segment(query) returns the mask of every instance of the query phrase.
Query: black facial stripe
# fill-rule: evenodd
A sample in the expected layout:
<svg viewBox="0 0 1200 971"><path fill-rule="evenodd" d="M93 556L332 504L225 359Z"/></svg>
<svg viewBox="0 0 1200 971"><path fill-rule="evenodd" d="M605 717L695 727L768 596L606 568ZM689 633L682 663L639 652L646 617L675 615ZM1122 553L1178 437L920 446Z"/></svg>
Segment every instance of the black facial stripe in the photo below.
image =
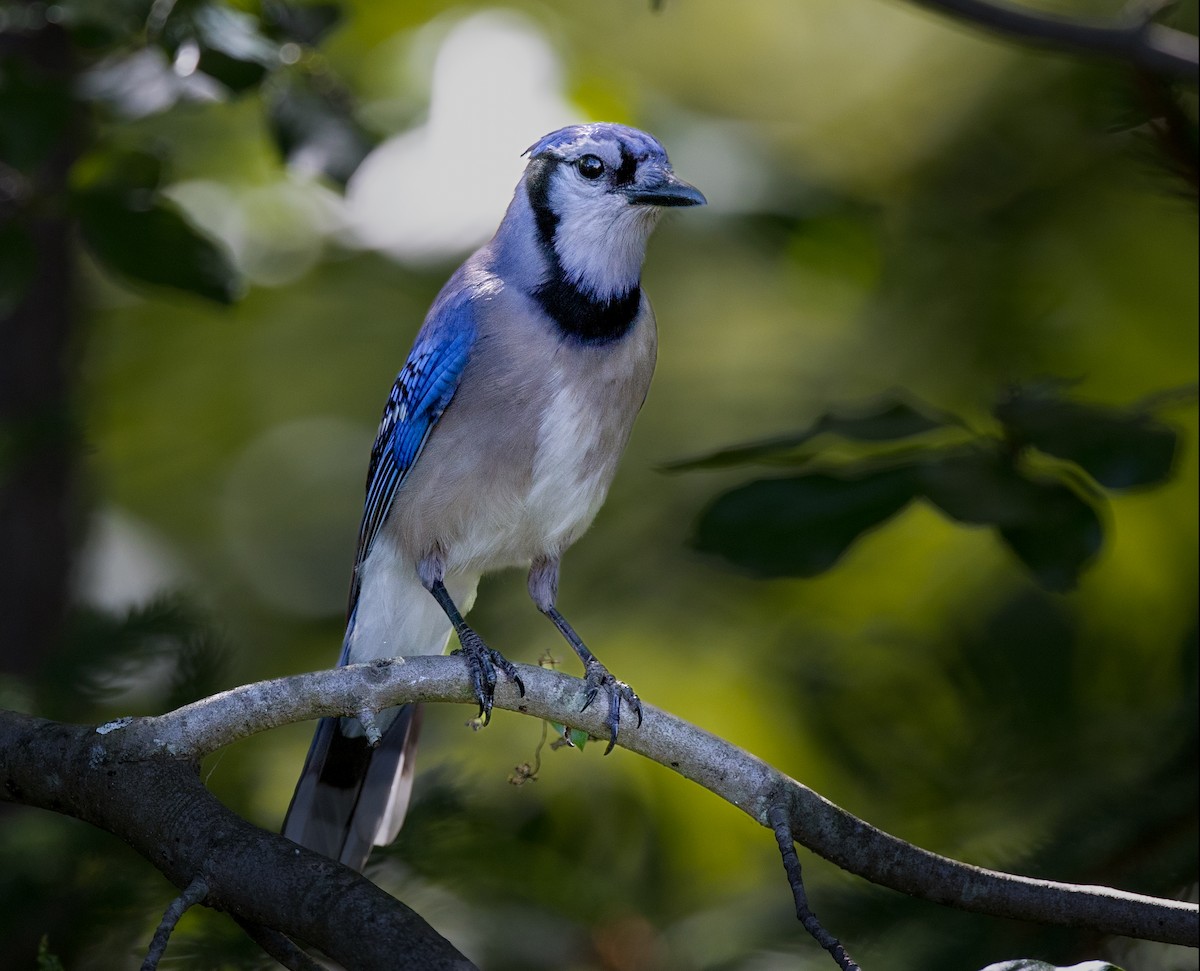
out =
<svg viewBox="0 0 1200 971"><path fill-rule="evenodd" d="M534 214L540 244L550 269L548 279L533 289L532 296L565 334L584 343L601 344L617 340L629 331L639 310L641 297L640 287L636 285L624 294L603 300L583 292L567 278L554 245L554 238L560 220L550 204L550 181L561 160L546 156L529 162L526 181L528 198ZM630 165L636 170L636 160L624 150L618 176Z"/></svg>
<svg viewBox="0 0 1200 971"><path fill-rule="evenodd" d="M619 339L630 330L639 310L641 298L640 286L635 286L625 294L606 300L600 300L582 292L562 275L560 271L551 279L535 288L533 295L543 309L557 324L564 333L586 344L603 344Z"/></svg>
<svg viewBox="0 0 1200 971"><path fill-rule="evenodd" d="M527 180L527 195L536 220L537 230L542 247L548 258L561 273L553 243L559 220L551 206L549 197L551 176L561 161L548 155L529 162Z"/></svg>
<svg viewBox="0 0 1200 971"><path fill-rule="evenodd" d="M621 186L631 184L635 178L637 166L637 159L626 146L621 145L621 164L614 174L614 185Z"/></svg>

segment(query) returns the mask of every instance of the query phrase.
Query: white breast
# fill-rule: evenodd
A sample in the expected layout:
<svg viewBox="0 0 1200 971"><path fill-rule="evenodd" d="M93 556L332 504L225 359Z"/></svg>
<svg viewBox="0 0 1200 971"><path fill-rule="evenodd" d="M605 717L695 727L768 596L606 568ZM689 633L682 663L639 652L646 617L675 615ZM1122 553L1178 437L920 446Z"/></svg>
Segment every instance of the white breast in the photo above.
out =
<svg viewBox="0 0 1200 971"><path fill-rule="evenodd" d="M622 441L612 442L614 435L606 434L608 422L631 422L632 416L599 413L596 409L598 402L585 389L563 384L555 392L541 422L531 484L525 503L526 516L538 538L541 552L558 552L566 548L587 529L604 501L628 433L619 436Z"/></svg>

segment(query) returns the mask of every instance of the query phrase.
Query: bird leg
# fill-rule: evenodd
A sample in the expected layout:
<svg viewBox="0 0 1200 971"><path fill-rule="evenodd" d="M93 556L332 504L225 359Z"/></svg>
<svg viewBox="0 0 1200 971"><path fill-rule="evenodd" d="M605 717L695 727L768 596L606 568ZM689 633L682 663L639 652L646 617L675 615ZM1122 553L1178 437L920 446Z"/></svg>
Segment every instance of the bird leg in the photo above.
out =
<svg viewBox="0 0 1200 971"><path fill-rule="evenodd" d="M588 688L582 710L586 710L593 702L603 687L609 698L609 708L606 724L610 731L610 738L604 754L611 752L618 738L621 700L624 699L629 709L637 715L638 725L642 724L642 708L639 698L629 685L616 679L591 652L555 606L557 592L559 562L557 558L538 558L531 567L529 575L529 593L538 609L549 618L583 663L586 683Z"/></svg>
<svg viewBox="0 0 1200 971"><path fill-rule="evenodd" d="M523 697L525 690L515 666L501 654L488 646L474 630L467 625L445 586L440 559L431 556L422 561L418 570L422 583L442 608L451 622L460 642L460 649L451 653L463 657L471 677L472 687L484 725L488 724L493 706L493 699L497 678L497 669L515 683Z"/></svg>

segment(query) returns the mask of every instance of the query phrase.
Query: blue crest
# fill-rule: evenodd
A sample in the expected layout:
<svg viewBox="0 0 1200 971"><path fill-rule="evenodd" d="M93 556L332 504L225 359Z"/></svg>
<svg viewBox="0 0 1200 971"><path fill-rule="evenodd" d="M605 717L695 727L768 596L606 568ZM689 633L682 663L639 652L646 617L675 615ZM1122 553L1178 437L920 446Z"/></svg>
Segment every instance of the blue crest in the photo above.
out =
<svg viewBox="0 0 1200 971"><path fill-rule="evenodd" d="M616 123L595 123L569 126L547 134L523 153L534 159L547 154L565 158L586 151L589 144L608 143L623 148L635 158L657 157L666 161L666 151L658 140L644 131Z"/></svg>

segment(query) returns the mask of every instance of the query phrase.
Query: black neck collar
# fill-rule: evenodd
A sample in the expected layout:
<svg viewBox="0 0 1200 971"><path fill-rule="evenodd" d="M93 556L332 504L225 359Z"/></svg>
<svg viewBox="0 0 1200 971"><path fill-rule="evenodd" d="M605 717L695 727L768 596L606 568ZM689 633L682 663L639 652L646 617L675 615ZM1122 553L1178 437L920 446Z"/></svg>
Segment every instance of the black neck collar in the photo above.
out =
<svg viewBox="0 0 1200 971"><path fill-rule="evenodd" d="M601 344L618 340L630 331L640 309L641 299L640 285L635 284L625 293L602 299L584 292L567 278L554 246L554 237L560 219L550 206L549 191L551 175L560 162L550 156L531 161L526 182L528 198L535 217L540 246L550 269L549 277L533 289L531 294L564 334L584 343Z"/></svg>

